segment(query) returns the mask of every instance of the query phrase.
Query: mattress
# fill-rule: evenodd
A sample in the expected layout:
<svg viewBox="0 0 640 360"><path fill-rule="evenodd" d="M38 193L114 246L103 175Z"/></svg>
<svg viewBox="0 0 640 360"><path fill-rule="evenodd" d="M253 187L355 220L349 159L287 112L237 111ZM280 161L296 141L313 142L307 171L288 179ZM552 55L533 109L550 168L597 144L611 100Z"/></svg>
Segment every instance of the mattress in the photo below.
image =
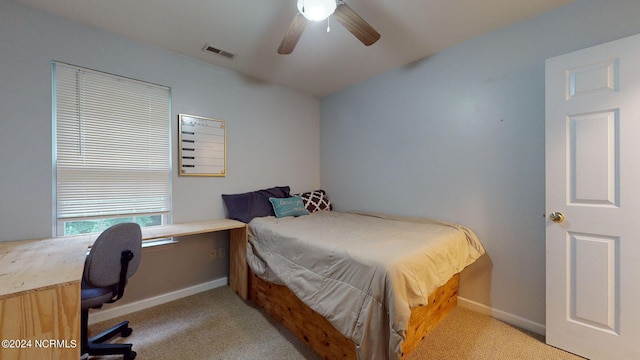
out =
<svg viewBox="0 0 640 360"><path fill-rule="evenodd" d="M412 308L426 304L431 293L482 255L485 251L477 236L466 226L421 218L396 217L367 213L353 213L330 211L318 211L305 216L277 218L272 216L254 218L249 224L249 246L247 252L247 261L253 272L265 280L286 286L309 307L329 320L336 329L355 342L357 355L361 359L396 359L400 357L400 347L405 338Z"/></svg>

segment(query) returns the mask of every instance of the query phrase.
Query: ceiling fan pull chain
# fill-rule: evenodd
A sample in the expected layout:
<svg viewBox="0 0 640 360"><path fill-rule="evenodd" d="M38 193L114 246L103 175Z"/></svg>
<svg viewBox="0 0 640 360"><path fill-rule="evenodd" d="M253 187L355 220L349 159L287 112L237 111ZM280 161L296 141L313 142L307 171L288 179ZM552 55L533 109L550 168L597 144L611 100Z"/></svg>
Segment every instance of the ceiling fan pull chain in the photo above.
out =
<svg viewBox="0 0 640 360"><path fill-rule="evenodd" d="M327 17L327 33L330 32L330 17Z"/></svg>

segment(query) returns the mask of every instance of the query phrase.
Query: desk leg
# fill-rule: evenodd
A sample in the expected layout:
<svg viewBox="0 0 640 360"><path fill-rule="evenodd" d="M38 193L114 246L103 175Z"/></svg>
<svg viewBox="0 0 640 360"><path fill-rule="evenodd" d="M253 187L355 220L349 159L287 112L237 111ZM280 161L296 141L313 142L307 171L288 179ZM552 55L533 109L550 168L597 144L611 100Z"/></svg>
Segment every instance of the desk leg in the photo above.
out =
<svg viewBox="0 0 640 360"><path fill-rule="evenodd" d="M229 286L244 300L248 300L248 267L246 259L246 254L248 242L247 231L247 227L235 229L231 229L230 232L229 256Z"/></svg>

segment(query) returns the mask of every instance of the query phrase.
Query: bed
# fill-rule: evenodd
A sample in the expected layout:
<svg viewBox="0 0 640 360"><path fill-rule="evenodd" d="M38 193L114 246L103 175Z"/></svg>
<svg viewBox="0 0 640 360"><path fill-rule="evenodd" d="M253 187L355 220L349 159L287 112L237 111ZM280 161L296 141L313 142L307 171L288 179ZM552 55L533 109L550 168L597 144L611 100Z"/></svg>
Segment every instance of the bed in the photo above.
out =
<svg viewBox="0 0 640 360"><path fill-rule="evenodd" d="M397 359L405 357L434 326L456 305L458 273L485 253L482 245L473 232L464 226L421 218L397 217L378 214L333 211L323 191L325 207L319 202L302 201L306 211L293 212L296 216L279 214L274 202L274 215L254 216L249 220L247 258L250 271L250 298L325 358L376 359ZM281 203L291 202L290 194L285 191L281 196ZM288 207L285 214L293 214Z"/></svg>

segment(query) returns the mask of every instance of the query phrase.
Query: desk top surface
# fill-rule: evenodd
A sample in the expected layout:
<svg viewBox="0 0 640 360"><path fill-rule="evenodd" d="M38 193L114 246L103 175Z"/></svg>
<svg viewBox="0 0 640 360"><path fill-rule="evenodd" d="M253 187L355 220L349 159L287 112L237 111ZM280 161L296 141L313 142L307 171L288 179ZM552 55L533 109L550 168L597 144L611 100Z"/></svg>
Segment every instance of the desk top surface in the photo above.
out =
<svg viewBox="0 0 640 360"><path fill-rule="evenodd" d="M80 281L88 248L96 240L98 234L43 239L0 242L0 298L14 296L26 291L34 291ZM143 240L148 240L168 237L192 235L218 231L246 228L246 224L235 220L227 219L215 219L210 220L152 227L142 229Z"/></svg>

